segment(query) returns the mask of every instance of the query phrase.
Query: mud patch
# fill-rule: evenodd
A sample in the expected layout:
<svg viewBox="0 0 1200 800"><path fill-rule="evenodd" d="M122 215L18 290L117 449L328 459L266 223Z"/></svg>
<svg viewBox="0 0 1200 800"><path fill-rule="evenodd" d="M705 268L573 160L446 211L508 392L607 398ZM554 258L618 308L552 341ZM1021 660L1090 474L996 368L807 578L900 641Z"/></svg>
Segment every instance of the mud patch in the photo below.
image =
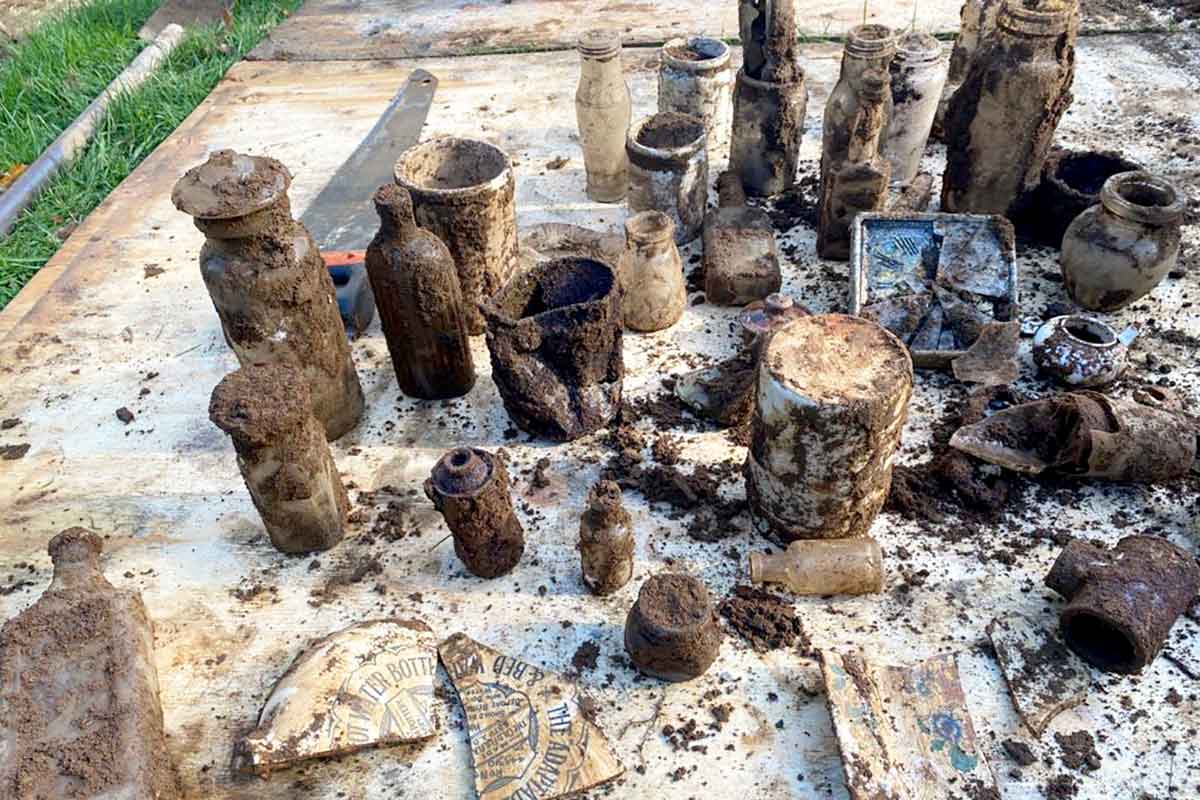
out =
<svg viewBox="0 0 1200 800"><path fill-rule="evenodd" d="M732 595L721 603L718 610L730 628L750 644L756 651L761 652L795 647L803 657L813 657L814 653L801 621L790 602L779 596L747 585L739 585L734 588Z"/></svg>

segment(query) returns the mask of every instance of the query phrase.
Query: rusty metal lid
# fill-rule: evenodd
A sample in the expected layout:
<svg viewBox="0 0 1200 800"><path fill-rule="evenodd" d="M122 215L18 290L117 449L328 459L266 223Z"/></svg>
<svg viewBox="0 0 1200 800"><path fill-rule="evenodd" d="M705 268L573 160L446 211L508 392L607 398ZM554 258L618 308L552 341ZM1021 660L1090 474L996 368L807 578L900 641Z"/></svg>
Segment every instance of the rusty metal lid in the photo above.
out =
<svg viewBox="0 0 1200 800"><path fill-rule="evenodd" d="M176 208L198 219L229 219L245 216L273 205L288 191L292 176L282 163L272 158L246 155L227 149L213 152L207 161L189 170L176 184L172 192L172 201Z"/></svg>
<svg viewBox="0 0 1200 800"><path fill-rule="evenodd" d="M459 447L448 452L437 462L432 471L431 478L432 486L439 494L455 496L475 494L486 485L493 472L492 455L484 450L466 447Z"/></svg>

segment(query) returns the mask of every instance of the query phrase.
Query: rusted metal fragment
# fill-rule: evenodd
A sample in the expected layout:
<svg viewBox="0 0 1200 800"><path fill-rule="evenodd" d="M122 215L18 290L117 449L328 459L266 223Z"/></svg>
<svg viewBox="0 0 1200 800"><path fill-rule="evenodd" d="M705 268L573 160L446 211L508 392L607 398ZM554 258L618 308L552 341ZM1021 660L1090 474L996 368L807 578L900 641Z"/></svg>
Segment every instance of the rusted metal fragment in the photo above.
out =
<svg viewBox="0 0 1200 800"><path fill-rule="evenodd" d="M261 713L257 728L238 743L234 757L239 769L267 777L271 771L314 758L341 755L377 746L427 739L437 733L439 725L433 702L437 641L430 629L422 622L382 619L357 624L321 639L296 659L274 688Z"/></svg>
<svg viewBox="0 0 1200 800"><path fill-rule="evenodd" d="M1019 345L1020 323L1016 321L1004 322L991 322L984 325L978 336L965 354L955 359L950 366L955 378L964 382L978 383L989 386L1010 384L1018 378L1020 373L1017 355Z"/></svg>
<svg viewBox="0 0 1200 800"><path fill-rule="evenodd" d="M1019 614L993 619L987 631L1019 715L1025 726L1039 739L1053 719L1062 712L1085 702L1091 683L1087 670L1068 650L1066 646L1054 632Z"/></svg>
<svg viewBox="0 0 1200 800"><path fill-rule="evenodd" d="M1195 460L1197 445L1195 432L1187 417L1174 411L1148 406L1128 399L1114 399L1095 392L1085 391L1064 394L1003 409L979 422L958 428L949 444L956 449L1018 473L1031 474L1053 471L1073 476L1148 483L1170 480L1185 475Z"/></svg>
<svg viewBox="0 0 1200 800"><path fill-rule="evenodd" d="M545 800L579 792L617 778L623 770L598 727L585 716L578 687L551 673L491 649L460 633L442 642L438 651L465 710L475 771L475 785L480 800L504 800L508 798L537 798Z"/></svg>
<svg viewBox="0 0 1200 800"><path fill-rule="evenodd" d="M1069 601L1059 617L1064 639L1079 656L1105 672L1136 674L1150 664L1162 649L1177 618L1187 610L1200 589L1200 568L1194 556L1164 539L1150 536L1124 537L1111 551L1076 538L1067 544L1044 580L1046 585Z"/></svg>
<svg viewBox="0 0 1200 800"><path fill-rule="evenodd" d="M822 652L822 672L851 800L973 800L980 797L999 797L995 779L978 743L953 654L944 655L907 667L879 665L866 660L861 653Z"/></svg>

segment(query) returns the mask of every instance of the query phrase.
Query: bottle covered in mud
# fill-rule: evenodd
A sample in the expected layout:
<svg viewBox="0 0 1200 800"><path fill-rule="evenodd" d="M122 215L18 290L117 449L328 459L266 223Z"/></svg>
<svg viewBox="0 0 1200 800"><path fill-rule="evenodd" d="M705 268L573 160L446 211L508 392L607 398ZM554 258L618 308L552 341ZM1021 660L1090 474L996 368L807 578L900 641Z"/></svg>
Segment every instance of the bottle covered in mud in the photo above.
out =
<svg viewBox="0 0 1200 800"><path fill-rule="evenodd" d="M661 211L643 211L625 221L627 244L620 260L619 269L622 291L622 311L624 324L629 329L642 332L651 332L665 329L677 323L686 308L687 296L682 261L674 240L674 221Z"/></svg>
<svg viewBox="0 0 1200 800"><path fill-rule="evenodd" d="M891 171L890 163L879 154L880 141L886 121L885 112L886 103L890 98L890 83L886 73L871 71L861 76L856 116L851 126L846 160L822 182L817 249L822 258L844 260L849 258L852 224L858 213L883 210L886 200Z"/></svg>
<svg viewBox="0 0 1200 800"><path fill-rule="evenodd" d="M588 198L598 202L619 202L627 192L627 160L625 142L632 115L631 97L622 72L620 35L616 30L594 29L586 31L580 36L578 47L581 59L581 76L575 99L578 128L585 165Z"/></svg>
<svg viewBox="0 0 1200 800"><path fill-rule="evenodd" d="M55 535L48 547L55 571L49 588L32 606L5 623L0 633L0 737L0 796L11 798L121 797L172 800L182 795L166 747L155 660L153 629L142 599L137 592L117 589L106 580L100 567L101 540L95 533L74 527Z"/></svg>
<svg viewBox="0 0 1200 800"><path fill-rule="evenodd" d="M206 162L188 171L175 185L171 198L176 208L192 216L206 239L199 256L202 276L220 320L227 341L243 366L264 363L285 363L301 368L313 394L313 410L331 441L355 427L364 409L364 399L336 302L335 287L317 247L306 229L292 218L287 192L292 176L278 160L222 150L214 152Z"/></svg>
<svg viewBox="0 0 1200 800"><path fill-rule="evenodd" d="M1018 214L1022 199L1038 186L1057 126L1072 101L1071 87L1074 79L1077 5L1075 0L1029 8L1024 0L1007 0L999 15L997 30L973 59L968 75L950 101L944 123L947 158L941 202L944 213Z"/></svg>
<svg viewBox="0 0 1200 800"><path fill-rule="evenodd" d="M848 156L851 134L859 110L863 75L868 72L887 74L896 51L896 40L892 29L879 25L862 25L854 28L847 34L839 79L831 92L824 111L821 168L822 187L841 166ZM885 125L892 115L893 102L890 93L884 98L883 117Z"/></svg>
<svg viewBox="0 0 1200 800"><path fill-rule="evenodd" d="M475 378L461 290L455 263L446 245L433 234L416 225L410 193L395 184L382 185L373 198L382 225L367 250L366 263L385 337L399 385L405 395L422 399L446 399L464 396L474 386Z"/></svg>
<svg viewBox="0 0 1200 800"><path fill-rule="evenodd" d="M882 150L892 167L892 184L907 184L917 176L933 124L947 76L947 61L940 42L931 35L913 31L898 39L896 54L890 66L893 109L887 127Z"/></svg>
<svg viewBox="0 0 1200 800"><path fill-rule="evenodd" d="M590 490L586 509L581 517L578 548L580 552L583 582L594 595L605 596L617 591L630 580L633 570L633 556L635 544L631 517L623 506L620 486L612 481L601 481Z"/></svg>
<svg viewBox="0 0 1200 800"><path fill-rule="evenodd" d="M459 447L444 454L434 467L424 486L425 493L443 517L452 534L456 554L472 574L482 578L495 578L510 572L519 562L525 547L524 530L513 509L508 474L502 457L478 448Z"/></svg>

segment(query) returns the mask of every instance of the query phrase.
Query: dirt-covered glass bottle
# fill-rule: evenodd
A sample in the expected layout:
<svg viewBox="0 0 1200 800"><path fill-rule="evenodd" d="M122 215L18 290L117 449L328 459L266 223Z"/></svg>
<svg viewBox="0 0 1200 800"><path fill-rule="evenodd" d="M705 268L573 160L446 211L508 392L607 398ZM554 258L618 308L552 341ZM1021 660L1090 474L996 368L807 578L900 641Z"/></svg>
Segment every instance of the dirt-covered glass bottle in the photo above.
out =
<svg viewBox="0 0 1200 800"><path fill-rule="evenodd" d="M586 31L581 35L578 44L581 61L581 76L575 99L580 142L584 158L588 198L598 202L619 202L627 192L627 159L625 149L626 136L631 121L632 109L630 94L622 72L620 34L613 30L595 29Z"/></svg>

